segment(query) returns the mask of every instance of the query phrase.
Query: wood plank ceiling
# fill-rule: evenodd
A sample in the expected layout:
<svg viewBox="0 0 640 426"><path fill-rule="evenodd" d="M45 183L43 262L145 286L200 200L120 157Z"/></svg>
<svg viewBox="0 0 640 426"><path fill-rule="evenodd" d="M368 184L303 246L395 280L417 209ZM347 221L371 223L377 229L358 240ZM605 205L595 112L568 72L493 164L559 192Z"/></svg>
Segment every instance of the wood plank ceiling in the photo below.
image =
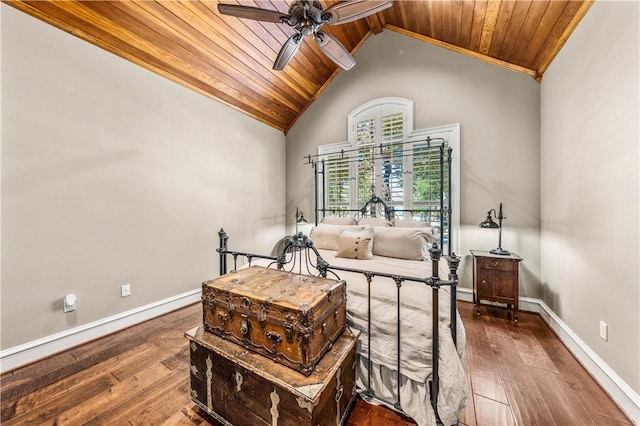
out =
<svg viewBox="0 0 640 426"><path fill-rule="evenodd" d="M295 30L285 25L260 22L221 15L217 10L217 1L202 0L176 1L167 0L113 1L31 1L5 0L12 6L187 87L224 103L286 133L339 72L344 72L322 54L311 37L306 37L300 50L283 71L273 71L272 66L281 46ZM322 28L332 34L353 54L369 37L386 29L394 31L527 74L539 80L571 33L592 4L592 0L576 1L546 0L475 0L453 1L429 0L396 0L391 8L372 16L354 22ZM288 4L283 0L225 0L224 3L235 3L288 12ZM335 0L320 0L326 10Z"/></svg>

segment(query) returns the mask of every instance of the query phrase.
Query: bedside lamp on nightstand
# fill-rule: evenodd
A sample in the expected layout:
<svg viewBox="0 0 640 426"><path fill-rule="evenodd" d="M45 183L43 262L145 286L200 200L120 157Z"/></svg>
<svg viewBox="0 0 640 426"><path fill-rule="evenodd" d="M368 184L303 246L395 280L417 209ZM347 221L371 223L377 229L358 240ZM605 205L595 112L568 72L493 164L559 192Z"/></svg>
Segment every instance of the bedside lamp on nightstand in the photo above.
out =
<svg viewBox="0 0 640 426"><path fill-rule="evenodd" d="M304 218L303 212L297 207L296 208L296 233L297 235L299 231L299 227L304 229L304 225L308 225L308 221Z"/></svg>
<svg viewBox="0 0 640 426"><path fill-rule="evenodd" d="M491 210L487 212L487 217L484 221L479 224L479 227L485 229L499 229L499 235L498 246L496 249L490 250L490 253L500 255L508 255L511 253L501 247L502 225L502 220L507 218L503 216L502 205L500 202L499 211L496 215L495 209L491 209ZM497 223L491 218L492 213L499 223Z"/></svg>

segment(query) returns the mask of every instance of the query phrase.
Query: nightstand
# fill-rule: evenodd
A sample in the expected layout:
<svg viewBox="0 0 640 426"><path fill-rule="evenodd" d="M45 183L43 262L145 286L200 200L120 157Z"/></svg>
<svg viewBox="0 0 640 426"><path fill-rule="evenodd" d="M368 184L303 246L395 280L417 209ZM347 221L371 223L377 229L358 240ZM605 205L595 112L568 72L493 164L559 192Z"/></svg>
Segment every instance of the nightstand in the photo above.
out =
<svg viewBox="0 0 640 426"><path fill-rule="evenodd" d="M474 259L473 266L473 302L476 309L476 314L480 316L480 301L483 300L506 304L509 311L513 308L514 321L518 322L519 286L519 264L522 258L516 254L502 255L493 254L488 251L476 250L471 250Z"/></svg>

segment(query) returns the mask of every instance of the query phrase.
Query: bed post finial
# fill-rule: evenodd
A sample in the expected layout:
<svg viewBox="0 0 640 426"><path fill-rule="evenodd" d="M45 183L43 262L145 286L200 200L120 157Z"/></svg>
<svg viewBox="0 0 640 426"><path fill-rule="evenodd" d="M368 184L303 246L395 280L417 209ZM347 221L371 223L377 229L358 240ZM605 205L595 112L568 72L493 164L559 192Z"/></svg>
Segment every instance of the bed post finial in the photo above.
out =
<svg viewBox="0 0 640 426"><path fill-rule="evenodd" d="M429 249L430 255L432 262L432 278L437 280L439 277L439 269L438 265L443 251L439 248L438 244L434 242Z"/></svg>
<svg viewBox="0 0 640 426"><path fill-rule="evenodd" d="M452 319L450 325L452 338L456 347L457 347L457 320L452 320L456 318L457 304L457 287L459 279L457 272L461 258L462 257L456 256L453 251L450 256L445 256L450 270L449 279L452 283L450 293L450 318Z"/></svg>
<svg viewBox="0 0 640 426"><path fill-rule="evenodd" d="M455 252L452 252L450 256L445 256L445 260L446 259L449 266L450 271L449 280L453 280L457 282L458 278L457 272L461 258L458 256L456 256Z"/></svg>
<svg viewBox="0 0 640 426"><path fill-rule="evenodd" d="M226 257L228 236L222 227L218 233L219 237L219 247L218 251L220 256L220 269L219 273L222 275L227 273L227 268Z"/></svg>

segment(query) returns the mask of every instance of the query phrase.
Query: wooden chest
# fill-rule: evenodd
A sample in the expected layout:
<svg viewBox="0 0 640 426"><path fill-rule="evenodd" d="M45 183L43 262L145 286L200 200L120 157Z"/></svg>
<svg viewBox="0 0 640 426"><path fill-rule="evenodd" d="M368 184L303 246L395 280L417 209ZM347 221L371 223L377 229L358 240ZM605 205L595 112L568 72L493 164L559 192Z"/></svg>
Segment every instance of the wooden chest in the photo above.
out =
<svg viewBox="0 0 640 426"><path fill-rule="evenodd" d="M314 367L344 330L346 321L346 288L344 282L325 278L305 276L275 269L254 266L226 274L214 280L204 282L202 286L203 323L206 330L234 342L305 374L311 374Z"/></svg>
<svg viewBox="0 0 640 426"><path fill-rule="evenodd" d="M224 425L314 426L321 425L342 425L356 396L355 375L356 337L348 327L318 364L311 375L307 376L226 340L205 331L201 326L185 334L190 341L190 359L191 399L206 412Z"/></svg>

